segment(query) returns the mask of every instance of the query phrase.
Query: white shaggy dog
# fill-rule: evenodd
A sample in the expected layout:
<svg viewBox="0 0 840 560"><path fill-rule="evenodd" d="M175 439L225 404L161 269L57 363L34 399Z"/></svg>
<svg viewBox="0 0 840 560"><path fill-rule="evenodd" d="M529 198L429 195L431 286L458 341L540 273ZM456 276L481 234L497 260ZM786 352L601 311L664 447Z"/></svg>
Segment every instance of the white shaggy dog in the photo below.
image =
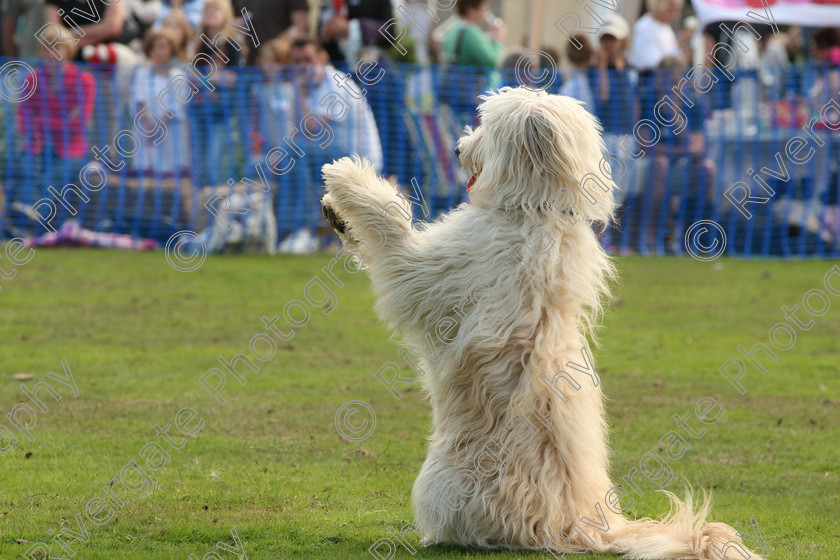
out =
<svg viewBox="0 0 840 560"><path fill-rule="evenodd" d="M365 262L377 299L377 313L413 348L430 349L420 366L433 408L433 431L429 452L413 489L413 504L425 544L446 543L480 547L620 552L635 558L717 558L728 542L741 543L734 530L725 524L705 522L708 503L694 513L690 497L685 504L673 499L673 514L663 521L625 519L616 501L601 505L613 485L608 474L607 430L601 388L592 369L591 382L552 387L545 381L571 363L589 357L584 338L596 323L615 272L591 225L611 220L614 186L606 166L601 166L603 146L597 121L574 99L521 89L503 88L499 94L485 96L479 109L482 125L459 140L456 151L464 168L471 172L469 201L435 222L414 230L410 220L411 204L365 162L344 158L323 168L327 193L323 200L324 212L346 245ZM432 336L446 342L432 347Z"/></svg>

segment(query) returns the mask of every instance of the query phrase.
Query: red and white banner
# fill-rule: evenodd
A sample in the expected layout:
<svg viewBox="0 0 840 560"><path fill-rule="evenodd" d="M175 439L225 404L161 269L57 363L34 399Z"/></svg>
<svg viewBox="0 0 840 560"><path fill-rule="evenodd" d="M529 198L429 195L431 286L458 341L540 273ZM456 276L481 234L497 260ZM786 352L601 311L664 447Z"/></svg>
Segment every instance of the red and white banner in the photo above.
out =
<svg viewBox="0 0 840 560"><path fill-rule="evenodd" d="M796 25L822 27L840 27L840 0L691 0L701 25L722 21L742 21L752 24L766 24L775 27L779 25Z"/></svg>

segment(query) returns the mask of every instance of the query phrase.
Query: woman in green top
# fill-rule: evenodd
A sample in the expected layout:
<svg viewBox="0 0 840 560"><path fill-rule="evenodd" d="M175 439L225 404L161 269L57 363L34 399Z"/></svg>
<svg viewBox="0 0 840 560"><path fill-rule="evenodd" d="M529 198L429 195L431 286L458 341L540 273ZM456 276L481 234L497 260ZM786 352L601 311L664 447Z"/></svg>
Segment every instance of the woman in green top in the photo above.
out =
<svg viewBox="0 0 840 560"><path fill-rule="evenodd" d="M504 49L503 41L506 35L506 29L499 19L494 23L487 33L482 29L489 12L489 0L458 0L457 8L461 21L447 35L443 44L443 51L446 61L452 66L481 67L485 71L449 69L448 76L443 76L440 83L440 101L450 104L455 112L474 111L476 96L491 85L493 71L497 66L502 56ZM475 87L464 87L471 82Z"/></svg>
<svg viewBox="0 0 840 560"><path fill-rule="evenodd" d="M504 49L503 41L506 34L506 30L503 24L495 25L486 33L482 28L489 11L489 0L458 0L457 5L458 13L462 21L448 33L444 42L443 50L450 62L457 65L484 67L492 69L497 67Z"/></svg>

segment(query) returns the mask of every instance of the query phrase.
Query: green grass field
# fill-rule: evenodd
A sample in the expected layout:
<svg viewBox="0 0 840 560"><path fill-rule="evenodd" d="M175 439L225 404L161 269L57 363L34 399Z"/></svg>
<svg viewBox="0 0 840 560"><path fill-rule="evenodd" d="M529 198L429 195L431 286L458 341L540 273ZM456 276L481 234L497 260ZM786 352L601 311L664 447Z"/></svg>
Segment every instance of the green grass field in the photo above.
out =
<svg viewBox="0 0 840 560"><path fill-rule="evenodd" d="M70 556L49 538L63 528L78 532L76 518L94 496L107 498L106 487L125 503L100 527L86 520L89 543L67 539L81 560L210 559L212 549L224 560L237 556L214 546L217 540L232 544L231 527L235 527L249 559L328 558L332 560L372 558L367 548L412 520L409 498L412 484L424 458L430 411L417 386L402 385L403 398L397 401L372 375L383 363L396 360L397 345L377 321L364 274L335 273L346 285L336 290L337 302L329 316L319 311L254 374L248 370L244 387L229 376L222 407L197 381L222 356L247 353L250 337L265 330L260 316L281 314L286 301L303 298L303 286L328 262L330 256L211 256L200 270L185 274L170 269L161 253L40 249L12 280L0 281L0 422L19 436L6 416L17 402L29 402L14 375L31 373L30 389L49 372L63 374L61 359L65 357L81 393L74 399L70 387L49 381L63 396L59 403L40 393L50 412L39 414L31 435L0 457L0 559L19 558L38 541L51 542L53 558ZM807 290L823 287L823 277L834 261L749 262L722 260L715 263L638 257L618 260L622 281L594 354L608 403L614 479L622 477L673 426L672 414L693 411L697 399L711 395L726 411L679 461L669 461L675 475L667 488L681 495L687 483L714 492L713 519L752 533L750 518L756 517L772 559L840 559L840 296L831 298L832 308L807 331L797 330L797 341L763 377L751 368L741 381L748 392L742 396L716 370L742 346L768 341L769 328L785 319L779 307L800 305ZM152 474L156 488L145 498L127 491L115 478L131 459L144 464L138 452L156 438L154 425L175 424L176 413L187 406L196 409L206 424ZM338 406L350 400L363 400L376 410L376 432L360 444L340 439L333 422ZM418 550L417 558L551 558L546 553L484 552L438 547ZM635 501L631 516L661 516L668 502L644 481L645 496ZM393 558L413 557L400 546Z"/></svg>

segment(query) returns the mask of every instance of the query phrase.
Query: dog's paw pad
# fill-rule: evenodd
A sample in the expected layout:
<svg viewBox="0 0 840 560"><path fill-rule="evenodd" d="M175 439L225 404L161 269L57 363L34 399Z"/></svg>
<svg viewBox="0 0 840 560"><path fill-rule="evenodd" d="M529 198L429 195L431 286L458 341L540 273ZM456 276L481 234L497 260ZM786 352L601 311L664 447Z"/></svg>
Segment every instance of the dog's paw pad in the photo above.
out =
<svg viewBox="0 0 840 560"><path fill-rule="evenodd" d="M322 205L322 212L324 216L331 225L335 231L343 235L346 231L346 223L338 217L334 210L331 206L327 205Z"/></svg>

